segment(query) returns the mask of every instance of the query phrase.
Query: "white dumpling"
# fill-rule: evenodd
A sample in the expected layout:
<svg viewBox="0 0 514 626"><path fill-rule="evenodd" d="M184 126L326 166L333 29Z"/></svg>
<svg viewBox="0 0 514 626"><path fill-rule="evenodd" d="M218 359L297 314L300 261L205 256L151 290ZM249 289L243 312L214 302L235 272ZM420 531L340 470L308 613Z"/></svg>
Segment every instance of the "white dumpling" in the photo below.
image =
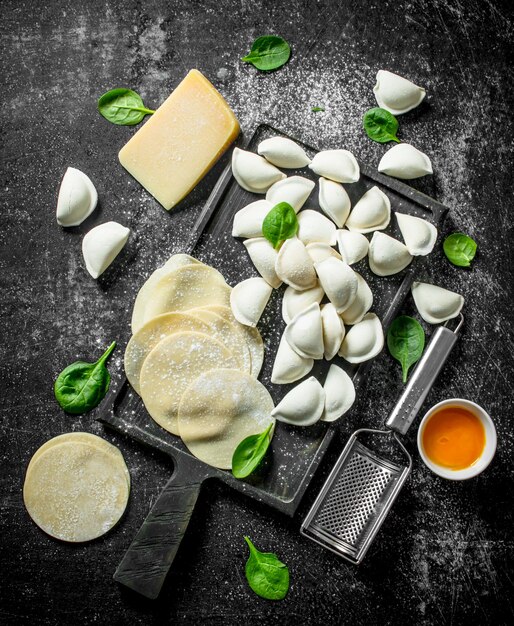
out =
<svg viewBox="0 0 514 626"><path fill-rule="evenodd" d="M262 157L251 152L242 150L236 147L233 152L232 157L232 172L236 180L241 187L249 192L258 193L265 193L272 184L286 177L287 176Z"/></svg>
<svg viewBox="0 0 514 626"><path fill-rule="evenodd" d="M355 273L347 263L334 257L329 257L319 263L315 264L315 267L320 283L328 298L334 305L338 313L341 313L351 305L357 294L358 282Z"/></svg>
<svg viewBox="0 0 514 626"><path fill-rule="evenodd" d="M262 224L264 219L273 207L271 203L265 200L259 200L249 204L238 211L234 216L232 232L232 236L237 237L250 238L262 236Z"/></svg>
<svg viewBox="0 0 514 626"><path fill-rule="evenodd" d="M314 242L306 245L306 249L313 262L314 263L318 263L330 256L341 259L341 255L331 246L327 243L319 242Z"/></svg>
<svg viewBox="0 0 514 626"><path fill-rule="evenodd" d="M336 182L343 183L352 183L358 181L360 176L360 169L357 161L353 154L347 150L340 149L338 150L327 150L318 152L314 157L309 167L318 175Z"/></svg>
<svg viewBox="0 0 514 626"><path fill-rule="evenodd" d="M436 227L428 221L418 217L395 212L396 219L406 246L410 254L414 256L424 256L429 254L433 249L436 242L438 233Z"/></svg>
<svg viewBox="0 0 514 626"><path fill-rule="evenodd" d="M346 413L352 406L356 398L355 388L352 380L344 370L333 363L329 369L323 388L325 392L325 405L321 420L327 422L331 422L337 419Z"/></svg>
<svg viewBox="0 0 514 626"><path fill-rule="evenodd" d="M433 173L431 162L428 156L411 145L406 143L401 143L388 150L381 159L378 166L378 171L385 174L401 179L409 180L424 176Z"/></svg>
<svg viewBox="0 0 514 626"><path fill-rule="evenodd" d="M340 314L343 321L346 325L353 325L361 321L366 313L371 309L373 302L373 295L369 286L363 277L359 273L355 272L358 281L357 294L353 302L345 311Z"/></svg>
<svg viewBox="0 0 514 626"><path fill-rule="evenodd" d="M319 205L326 215L336 224L338 228L342 228L346 221L350 212L351 206L351 201L345 189L340 183L321 177L319 181Z"/></svg>
<svg viewBox="0 0 514 626"><path fill-rule="evenodd" d="M333 359L339 350L345 334L345 329L341 319L332 303L328 303L321 306L322 327L324 348L324 357L327 361Z"/></svg>
<svg viewBox="0 0 514 626"><path fill-rule="evenodd" d="M278 277L284 282L298 291L309 289L315 286L317 281L316 273L311 259L303 243L297 237L293 237L284 241L278 253L275 264L275 271Z"/></svg>
<svg viewBox="0 0 514 626"><path fill-rule="evenodd" d="M298 231L297 236L305 245L316 242L322 242L331 245L336 245L336 228L333 222L319 212L309 209L301 211L298 215Z"/></svg>
<svg viewBox="0 0 514 626"><path fill-rule="evenodd" d="M311 161L303 149L291 139L284 137L275 136L264 140L259 143L257 150L258 154L264 157L275 166L285 168L301 168L307 166Z"/></svg>
<svg viewBox="0 0 514 626"><path fill-rule="evenodd" d="M325 395L323 388L316 378L312 376L293 388L272 411L271 416L279 421L293 425L302 426L310 426L317 422L320 418L324 409Z"/></svg>
<svg viewBox="0 0 514 626"><path fill-rule="evenodd" d="M361 233L344 229L340 229L336 233L338 248L343 260L349 265L354 264L366 257L368 253L369 245L368 239Z"/></svg>
<svg viewBox="0 0 514 626"><path fill-rule="evenodd" d="M464 299L461 295L438 286L426 283L414 282L411 288L412 293L417 310L423 319L430 324L438 324L458 316L464 304Z"/></svg>
<svg viewBox="0 0 514 626"><path fill-rule="evenodd" d="M114 221L110 221L99 225L90 230L84 237L82 243L82 251L87 270L92 277L96 279L108 268L125 245L130 234L130 229Z"/></svg>
<svg viewBox="0 0 514 626"><path fill-rule="evenodd" d="M319 303L315 302L295 316L287 326L284 332L285 337L291 348L304 358L322 359L324 350L323 345L322 325L321 314Z"/></svg>
<svg viewBox="0 0 514 626"><path fill-rule="evenodd" d="M276 355L271 376L271 382L274 384L288 384L296 381L307 375L312 369L314 362L313 358L305 358L300 356L291 348L284 335L282 335Z"/></svg>
<svg viewBox="0 0 514 626"><path fill-rule="evenodd" d="M346 221L345 226L351 231L362 233L368 233L377 230L382 230L386 228L390 221L391 205L388 196L375 185L363 195L356 204Z"/></svg>
<svg viewBox="0 0 514 626"><path fill-rule="evenodd" d="M262 237L248 239L243 242L255 267L264 280L274 288L278 288L282 283L281 279L277 275L275 269L275 265L278 254L269 241Z"/></svg>
<svg viewBox="0 0 514 626"><path fill-rule="evenodd" d="M93 211L97 205L98 195L95 186L87 175L81 171L72 167L68 167L63 177L59 190L56 213L56 219L59 225L66 227L76 226L81 224Z"/></svg>
<svg viewBox="0 0 514 626"><path fill-rule="evenodd" d="M281 202L286 202L291 205L296 213L302 208L313 189L315 185L314 181L300 176L291 176L277 182L270 187L266 194L266 200L270 202L273 206Z"/></svg>
<svg viewBox="0 0 514 626"><path fill-rule="evenodd" d="M423 100L426 94L425 89L402 77L389 71L379 70L376 76L377 81L374 89L375 97L379 107L385 109L394 115L399 115L407 112L417 107Z"/></svg>
<svg viewBox="0 0 514 626"><path fill-rule="evenodd" d="M379 276L387 276L395 274L401 271L410 264L413 258L404 244L384 233L380 232L375 232L369 245L368 259L370 268L372 272Z"/></svg>
<svg viewBox="0 0 514 626"><path fill-rule="evenodd" d="M236 285L231 291L230 296L230 303L232 312L237 321L244 325L254 327L256 326L267 304L272 292L272 288L262 277L254 277L245 280Z"/></svg>
<svg viewBox="0 0 514 626"><path fill-rule="evenodd" d="M282 319L288 324L299 313L315 302L319 304L325 293L317 281L315 286L309 289L302 291L298 291L288 285L284 293L282 303Z"/></svg>
<svg viewBox="0 0 514 626"><path fill-rule="evenodd" d="M378 355L382 349L384 344L384 336L382 326L378 317L373 313L367 313L361 321L350 328L347 333L342 343L339 355L352 364L357 364L371 359Z"/></svg>

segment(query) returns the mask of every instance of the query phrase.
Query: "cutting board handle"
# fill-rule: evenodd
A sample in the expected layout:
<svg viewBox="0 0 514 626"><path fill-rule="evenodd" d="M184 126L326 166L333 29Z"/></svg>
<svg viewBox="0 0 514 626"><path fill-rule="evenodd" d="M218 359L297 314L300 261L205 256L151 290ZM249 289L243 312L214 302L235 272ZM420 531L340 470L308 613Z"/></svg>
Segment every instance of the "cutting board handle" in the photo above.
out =
<svg viewBox="0 0 514 626"><path fill-rule="evenodd" d="M176 470L164 488L135 537L113 576L114 580L151 599L157 598L186 531L200 491L203 480L192 480L192 475L176 465Z"/></svg>

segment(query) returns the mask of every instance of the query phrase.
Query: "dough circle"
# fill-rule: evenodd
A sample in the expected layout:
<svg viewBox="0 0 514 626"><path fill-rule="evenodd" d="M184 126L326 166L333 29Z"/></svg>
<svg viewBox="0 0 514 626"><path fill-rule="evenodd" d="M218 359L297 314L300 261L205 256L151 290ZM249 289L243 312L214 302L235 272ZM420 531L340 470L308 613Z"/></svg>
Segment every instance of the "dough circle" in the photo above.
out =
<svg viewBox="0 0 514 626"><path fill-rule="evenodd" d="M128 501L129 487L126 476L126 467L122 468L118 458L96 445L77 440L64 442L49 446L37 457L27 471L23 491L24 502L30 516L37 525L48 534L58 539L71 542L86 542L101 536L115 526L124 513Z"/></svg>
<svg viewBox="0 0 514 626"><path fill-rule="evenodd" d="M175 435L179 435L178 418L178 407L183 393L190 383L202 373L217 368L238 368L238 361L222 343L205 334L193 332L182 332L170 335L158 343L145 360L141 369L140 382L141 397L149 414L161 427Z"/></svg>
<svg viewBox="0 0 514 626"><path fill-rule="evenodd" d="M238 370L228 369L216 369L200 375L184 391L178 410L178 421L181 438L192 454L207 464L223 469L231 469L233 453L240 442L248 436L263 432L274 420L271 416L274 404L269 392L261 383L251 376Z"/></svg>

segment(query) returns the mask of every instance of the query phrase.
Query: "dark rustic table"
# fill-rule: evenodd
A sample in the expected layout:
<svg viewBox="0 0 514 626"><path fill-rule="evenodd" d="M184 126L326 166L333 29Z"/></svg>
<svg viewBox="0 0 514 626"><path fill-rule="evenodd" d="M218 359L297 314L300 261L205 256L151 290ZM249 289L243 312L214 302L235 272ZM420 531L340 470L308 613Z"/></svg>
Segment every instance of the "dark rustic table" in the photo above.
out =
<svg viewBox="0 0 514 626"><path fill-rule="evenodd" d="M513 13L509 2L452 0L235 2L220 0L203 2L92 0L81 2L6 0L2 1L2 164L0 256L2 352L1 365L1 479L0 622L7 624L436 624L513 624L513 443L511 386L513 381L512 110ZM498 431L498 452L491 467L480 477L463 483L446 482L430 473L417 456L414 427L406 440L415 457L412 476L363 565L357 569L300 536L299 525L348 434L361 425L379 425L402 389L397 366L384 352L372 365L370 377L297 514L292 520L215 483L205 490L160 599L152 603L116 585L111 575L172 471L165 459L101 427L92 414L76 418L62 413L54 399L51 384L63 366L78 358L94 359L127 329L133 298L145 275L182 246L221 169L219 165L177 209L167 214L118 164L117 152L135 130L111 125L96 112L96 98L111 87L130 86L142 94L148 106L157 106L193 66L204 72L227 98L248 137L260 121L267 121L319 147L346 147L367 163L376 165L385 147L369 141L361 129L362 112L375 105L372 89L377 69L390 69L426 87L427 101L401 119L401 139L413 143L432 158L435 175L412 184L451 207L439 238L460 229L477 239L480 249L471 270L456 269L445 260L440 241L432 256L428 279L465 295L466 330L425 405L456 396L475 400L491 412ZM47 439L75 429L99 434L120 447L130 469L133 485L128 512L114 531L89 545L67 545L47 537L28 518L21 495L25 469L33 452ZM274 604L254 596L244 580L245 533L262 549L276 552L291 568L291 588L286 600ZM61 229L54 220L58 184L67 166L82 168L96 184L100 198L98 210L79 228ZM90 227L113 218L134 231L129 246L99 281L93 281L84 269L80 239ZM291 43L294 54L286 67L266 75L239 61L255 38L264 33L279 33ZM121 367L121 346L109 366ZM324 107L326 112L312 113L314 105Z"/></svg>

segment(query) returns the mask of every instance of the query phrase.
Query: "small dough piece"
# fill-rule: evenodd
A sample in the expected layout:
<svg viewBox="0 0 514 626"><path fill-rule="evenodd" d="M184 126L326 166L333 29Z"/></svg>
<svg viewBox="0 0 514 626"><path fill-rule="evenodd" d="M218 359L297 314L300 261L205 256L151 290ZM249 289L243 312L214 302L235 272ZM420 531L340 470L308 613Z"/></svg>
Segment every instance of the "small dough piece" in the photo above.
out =
<svg viewBox="0 0 514 626"><path fill-rule="evenodd" d="M459 294L433 284L418 282L414 282L411 288L411 292L417 309L422 318L429 324L438 324L458 316L464 304L464 298Z"/></svg>
<svg viewBox="0 0 514 626"><path fill-rule="evenodd" d="M349 265L343 261L331 256L316 264L315 267L321 285L328 298L335 306L338 313L341 313L351 306L357 295L358 283L355 273Z"/></svg>
<svg viewBox="0 0 514 626"><path fill-rule="evenodd" d="M323 298L324 292L319 283L317 283L313 288L303 291L298 291L288 286L284 293L282 303L282 317L286 324L289 324L294 317L310 305L315 302L319 304Z"/></svg>
<svg viewBox="0 0 514 626"><path fill-rule="evenodd" d="M97 205L98 195L95 187L90 178L84 172L72 167L68 167L62 179L59 191L56 214L57 223L64 227L76 226L82 223L93 211Z"/></svg>
<svg viewBox="0 0 514 626"><path fill-rule="evenodd" d="M312 260L308 253L304 244L301 240L296 237L292 237L283 243L278 253L275 264L275 271L280 280L298 291L302 291L313 288L317 282L316 274Z"/></svg>
<svg viewBox="0 0 514 626"><path fill-rule="evenodd" d="M404 244L392 237L381 232L375 232L369 245L368 258L370 268L373 273L379 276L389 276L398 273L407 267L411 262L413 258Z"/></svg>
<svg viewBox="0 0 514 626"><path fill-rule="evenodd" d="M285 137L276 136L264 140L259 143L257 150L258 154L264 157L275 166L287 169L301 168L307 166L311 161L301 146L290 139Z"/></svg>
<svg viewBox="0 0 514 626"><path fill-rule="evenodd" d="M320 176L339 183L352 183L358 181L360 177L360 169L357 161L352 153L343 149L338 150L327 150L318 152L314 157L309 167L313 171Z"/></svg>
<svg viewBox="0 0 514 626"><path fill-rule="evenodd" d="M381 323L378 317L373 313L367 313L360 322L351 327L342 343L341 348L338 354L347 361L353 364L358 364L376 357L382 350L384 343L384 335Z"/></svg>
<svg viewBox="0 0 514 626"><path fill-rule="evenodd" d="M277 276L275 269L276 261L278 254L271 243L265 237L258 237L245 240L243 243L247 250L251 260L257 270L263 279L274 288L278 288L282 283L281 279Z"/></svg>
<svg viewBox="0 0 514 626"><path fill-rule="evenodd" d="M249 238L262 237L262 225L265 218L273 207L272 203L262 199L251 203L238 211L234 216L232 230L232 236L235 237Z"/></svg>
<svg viewBox="0 0 514 626"><path fill-rule="evenodd" d="M286 175L279 170L261 156L248 151L242 150L236 147L232 154L232 172L235 179L242 188L253 193L265 193L273 183L286 178Z"/></svg>
<svg viewBox="0 0 514 626"><path fill-rule="evenodd" d="M298 230L297 237L306 245L313 243L323 242L332 246L336 244L336 228L333 222L317 211L309 209L305 209L298 214Z"/></svg>
<svg viewBox="0 0 514 626"><path fill-rule="evenodd" d="M314 302L295 316L287 326L284 332L284 335L291 348L300 356L306 359L322 359L324 351L323 340L321 311L318 303Z"/></svg>
<svg viewBox="0 0 514 626"><path fill-rule="evenodd" d="M388 150L382 157L378 166L378 171L380 172L400 179L409 180L434 173L431 162L428 156L411 145L407 143L402 143L396 145Z"/></svg>
<svg viewBox="0 0 514 626"><path fill-rule="evenodd" d="M346 221L349 215L351 207L351 201L344 187L340 183L321 177L319 181L319 204L321 208L328 217L335 222L338 228L342 228Z"/></svg>
<svg viewBox="0 0 514 626"><path fill-rule="evenodd" d="M231 469L233 453L241 441L249 436L264 432L274 421L271 416L274 406L273 400L264 386L254 378L237 370L220 368L199 375L187 388L183 394L178 410L178 420L180 433L183 441L192 454L209 465L223 469Z"/></svg>
<svg viewBox="0 0 514 626"><path fill-rule="evenodd" d="M347 325L353 325L361 321L366 313L371 309L373 302L373 295L369 286L363 277L359 273L355 272L358 281L357 294L351 305L344 311L340 315L343 321Z"/></svg>
<svg viewBox="0 0 514 626"><path fill-rule="evenodd" d="M326 422L330 422L334 421L346 413L354 403L356 395L353 381L343 369L332 363L329 369L323 388L325 392L325 405L321 420Z"/></svg>
<svg viewBox="0 0 514 626"><path fill-rule="evenodd" d="M128 471L124 462L98 446L79 441L70 441L50 446L35 459L27 472L23 490L24 503L31 518L44 532L58 539L71 542L83 542L92 540L103 535L116 525L124 513L129 498L129 486L126 476Z"/></svg>
<svg viewBox="0 0 514 626"><path fill-rule="evenodd" d="M109 221L95 227L86 233L82 241L82 251L87 271L96 280L113 262L125 245L131 232L130 229L114 221Z"/></svg>
<svg viewBox="0 0 514 626"><path fill-rule="evenodd" d="M286 384L294 382L305 376L311 371L314 364L314 359L310 358L305 358L297 354L291 347L283 334L281 338L275 359L271 376L271 382L275 384Z"/></svg>
<svg viewBox="0 0 514 626"><path fill-rule="evenodd" d="M276 418L277 420L288 424L300 426L310 426L317 422L320 418L324 409L325 399L325 391L315 377L311 376L288 392L277 406L272 412L272 416Z"/></svg>
<svg viewBox="0 0 514 626"><path fill-rule="evenodd" d="M330 302L321 306L322 327L324 351L324 358L328 361L332 360L338 352L345 335L345 328L342 320L338 314L334 305Z"/></svg>
<svg viewBox="0 0 514 626"><path fill-rule="evenodd" d="M291 176L275 183L269 188L266 194L266 200L270 202L273 206L281 202L286 202L294 209L296 213L302 208L315 186L314 181L300 176Z"/></svg>
<svg viewBox="0 0 514 626"><path fill-rule="evenodd" d="M425 256L431 253L436 243L438 232L435 226L426 220L412 215L396 212L395 215L403 238L406 246L410 254L414 256Z"/></svg>
<svg viewBox="0 0 514 626"><path fill-rule="evenodd" d="M314 242L306 245L306 249L311 259L314 264L319 263L327 258L331 256L341 260L341 255L333 247L326 243L322 242Z"/></svg>
<svg viewBox="0 0 514 626"><path fill-rule="evenodd" d="M345 224L346 228L353 232L366 233L384 229L390 224L391 208L391 204L387 195L375 185L366 192L363 195L355 205Z"/></svg>
<svg viewBox="0 0 514 626"><path fill-rule="evenodd" d="M337 239L339 251L343 261L350 265L352 265L358 262L367 256L369 248L369 242L363 233L342 229L337 231Z"/></svg>
<svg viewBox="0 0 514 626"><path fill-rule="evenodd" d="M232 290L230 299L232 312L235 318L242 324L248 326L255 327L259 321L272 293L272 288L262 277L254 277L242 281L235 286Z"/></svg>
<svg viewBox="0 0 514 626"><path fill-rule="evenodd" d="M175 435L179 435L178 422L178 409L183 392L192 381L201 374L212 369L221 368L237 369L238 363L230 351L220 342L207 335L193 332L174 333L159 342L146 358L141 371L140 379L141 397L150 415L161 427Z"/></svg>
<svg viewBox="0 0 514 626"><path fill-rule="evenodd" d="M378 106L385 109L394 115L398 115L403 114L417 107L423 100L426 94L425 89L416 85L412 82L394 73L384 70L378 70L376 77L377 82L373 89Z"/></svg>

